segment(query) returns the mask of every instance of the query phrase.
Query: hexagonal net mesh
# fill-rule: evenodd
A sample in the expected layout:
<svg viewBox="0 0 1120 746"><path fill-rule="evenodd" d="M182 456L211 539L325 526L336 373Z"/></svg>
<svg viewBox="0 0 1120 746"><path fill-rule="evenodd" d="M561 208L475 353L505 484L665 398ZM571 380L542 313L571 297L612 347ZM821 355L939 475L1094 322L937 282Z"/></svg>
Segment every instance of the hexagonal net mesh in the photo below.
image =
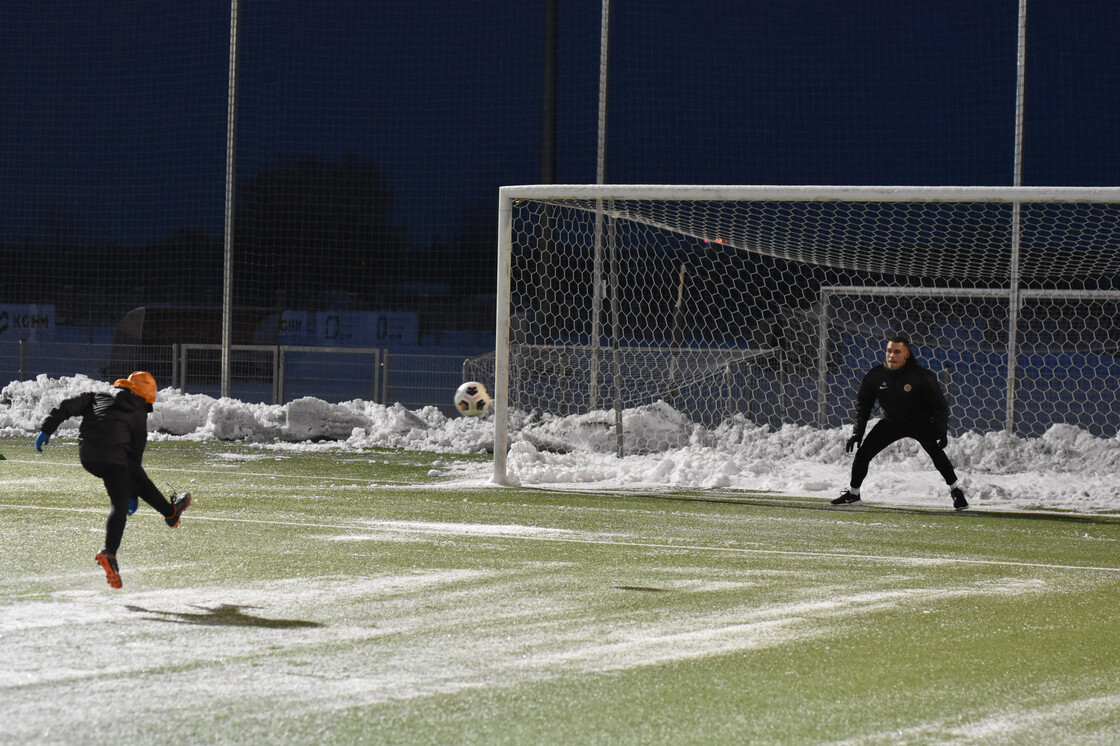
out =
<svg viewBox="0 0 1120 746"><path fill-rule="evenodd" d="M777 428L788 422L835 428L848 423L854 392L867 369L881 361L886 337L905 332L922 363L941 375L950 400L954 431L1011 429L1031 436L1058 422L1074 424L1096 434L1114 436L1120 375L1120 290L1115 288L1120 262L1120 190L977 188L842 189L672 188L643 187L628 199L624 187L564 188L503 189L508 211L508 290L499 272L499 342L497 354L469 362L469 375L492 382L500 415L495 448L516 438L522 422L588 414L586 449L617 455L672 447L662 432L643 432L627 424L625 412L642 407L669 407L676 415L711 427L734 415Z"/></svg>

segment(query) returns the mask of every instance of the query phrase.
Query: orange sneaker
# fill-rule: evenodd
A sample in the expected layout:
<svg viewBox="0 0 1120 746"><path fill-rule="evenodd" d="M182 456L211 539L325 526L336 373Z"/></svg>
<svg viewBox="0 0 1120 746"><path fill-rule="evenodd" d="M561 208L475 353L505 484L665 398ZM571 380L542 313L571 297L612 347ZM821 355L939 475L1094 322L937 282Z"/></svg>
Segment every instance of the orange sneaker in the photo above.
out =
<svg viewBox="0 0 1120 746"><path fill-rule="evenodd" d="M122 588L122 581L119 572L119 568L115 555L107 552L103 549L96 554L95 559L105 572L108 584L113 588L118 589Z"/></svg>
<svg viewBox="0 0 1120 746"><path fill-rule="evenodd" d="M190 506L192 498L190 493L186 492L181 495L173 494L171 502L174 512L170 517L166 517L165 521L169 527L174 528L178 526L183 512Z"/></svg>

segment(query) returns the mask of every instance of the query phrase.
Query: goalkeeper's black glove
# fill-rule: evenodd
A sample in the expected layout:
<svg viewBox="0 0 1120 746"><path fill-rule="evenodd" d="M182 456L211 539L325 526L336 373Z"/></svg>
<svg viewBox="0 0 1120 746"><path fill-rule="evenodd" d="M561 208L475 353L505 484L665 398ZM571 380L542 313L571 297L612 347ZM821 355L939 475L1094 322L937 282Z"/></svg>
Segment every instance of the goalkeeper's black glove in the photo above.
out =
<svg viewBox="0 0 1120 746"><path fill-rule="evenodd" d="M948 438L947 433L939 433L935 442L937 446L942 449L946 448L948 444Z"/></svg>
<svg viewBox="0 0 1120 746"><path fill-rule="evenodd" d="M850 453L857 447L862 444L862 437L857 435L853 435L848 439L845 450L848 453Z"/></svg>

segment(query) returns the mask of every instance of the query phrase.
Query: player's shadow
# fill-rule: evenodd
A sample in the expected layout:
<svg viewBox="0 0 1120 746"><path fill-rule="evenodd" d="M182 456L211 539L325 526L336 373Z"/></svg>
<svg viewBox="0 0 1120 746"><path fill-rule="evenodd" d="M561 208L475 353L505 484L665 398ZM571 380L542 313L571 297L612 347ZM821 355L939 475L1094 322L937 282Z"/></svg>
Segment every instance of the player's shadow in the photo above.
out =
<svg viewBox="0 0 1120 746"><path fill-rule="evenodd" d="M280 629L313 628L325 626L317 622L289 619L273 619L246 614L242 610L251 607L227 604L223 604L217 607L211 608L200 606L192 606L203 612L175 612L154 610L132 605L125 607L132 611L148 615L147 620L184 624L214 626L249 627Z"/></svg>

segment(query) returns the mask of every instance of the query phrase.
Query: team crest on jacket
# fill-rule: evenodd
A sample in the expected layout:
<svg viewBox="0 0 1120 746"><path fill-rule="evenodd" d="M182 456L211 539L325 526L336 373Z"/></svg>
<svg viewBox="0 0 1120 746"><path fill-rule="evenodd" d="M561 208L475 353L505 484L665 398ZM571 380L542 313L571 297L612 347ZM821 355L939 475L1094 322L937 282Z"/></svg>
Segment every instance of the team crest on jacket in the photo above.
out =
<svg viewBox="0 0 1120 746"><path fill-rule="evenodd" d="M904 387L904 391L909 392L913 389L912 388L911 384L905 384Z"/></svg>

